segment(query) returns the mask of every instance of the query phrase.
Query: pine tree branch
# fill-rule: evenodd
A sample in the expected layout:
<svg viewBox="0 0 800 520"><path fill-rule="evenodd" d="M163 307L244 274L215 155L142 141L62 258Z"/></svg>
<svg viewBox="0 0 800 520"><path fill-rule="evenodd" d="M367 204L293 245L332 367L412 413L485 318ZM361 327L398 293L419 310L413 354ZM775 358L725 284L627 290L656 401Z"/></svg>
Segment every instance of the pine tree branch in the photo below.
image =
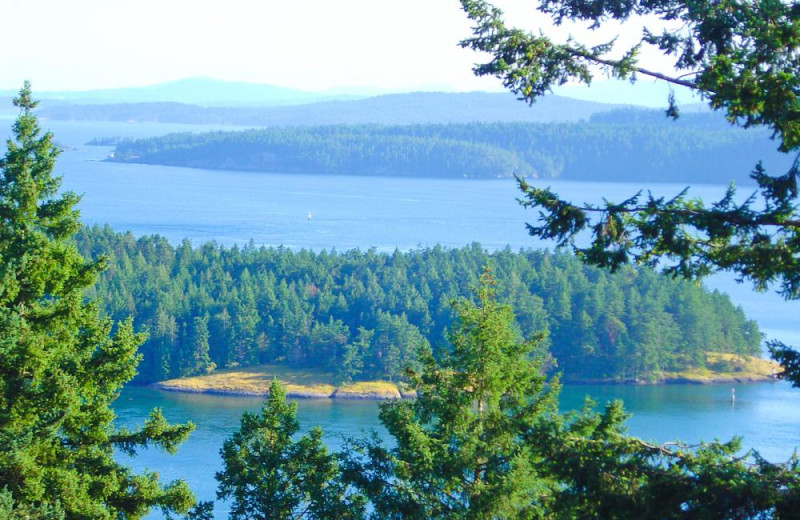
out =
<svg viewBox="0 0 800 520"><path fill-rule="evenodd" d="M696 83L684 80L679 77L668 76L662 73L654 71L641 67L624 64L622 60L614 60L602 58L592 53L568 46L564 45L560 47L570 55L588 60L599 64L617 68L624 66L640 74L668 82L672 84L686 87L695 90L702 90ZM711 90L703 89L706 92L715 92Z"/></svg>
<svg viewBox="0 0 800 520"><path fill-rule="evenodd" d="M760 215L752 220L742 216L737 212L717 212L712 209L701 210L679 209L671 209L655 210L651 207L643 206L616 206L612 208L603 208L587 205L578 206L567 202L561 201L567 208L588 213L607 213L634 214L646 212L656 215L670 215L692 217L697 217L714 214L725 218L726 222L737 225L780 227L791 229L800 228L800 220L794 219L778 220L772 215Z"/></svg>

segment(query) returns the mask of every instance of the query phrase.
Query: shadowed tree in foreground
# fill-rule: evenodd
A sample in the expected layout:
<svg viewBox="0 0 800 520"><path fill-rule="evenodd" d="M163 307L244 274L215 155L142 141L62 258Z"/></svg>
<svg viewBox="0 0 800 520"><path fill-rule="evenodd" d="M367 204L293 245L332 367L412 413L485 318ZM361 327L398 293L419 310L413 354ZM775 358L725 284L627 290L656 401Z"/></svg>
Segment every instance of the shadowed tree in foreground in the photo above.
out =
<svg viewBox="0 0 800 520"><path fill-rule="evenodd" d="M641 37L632 47L620 49L615 40L592 45L573 37L561 44L543 32L534 33L507 25L502 11L482 0L461 0L462 7L473 22L473 36L462 42L462 46L489 53L490 60L473 68L476 74L497 76L505 86L530 103L566 81L590 83L599 69L618 79L653 78L697 92L713 110L722 111L731 123L746 127L763 126L771 130L781 152L798 153L800 145L800 5L796 1L767 0L751 1L733 0L686 2L667 0L619 2L600 0L544 0L530 4L556 24L574 22L587 26L582 37L592 30L622 22L628 29L642 23ZM762 290L777 284L779 293L788 299L800 299L800 215L798 211L798 155L788 172L770 176L760 164L748 167L759 188L742 202L738 202L732 185L720 200L708 206L684 192L667 199L639 193L622 202L597 205L567 202L548 188L535 187L520 178L524 206L539 210L538 221L528 226L530 234L574 249L586 262L615 269L629 262L655 266L664 260L668 274L697 278L719 270L732 271ZM800 386L800 354L775 340L769 343L773 357L784 366L784 377ZM643 47L655 49L673 60L673 70L666 73L641 65L639 55ZM576 236L591 234L589 246L575 245ZM676 118L679 112L671 94L667 114ZM648 29L642 20L659 25L658 31Z"/></svg>
<svg viewBox="0 0 800 520"><path fill-rule="evenodd" d="M533 518L543 515L552 504L557 483L541 472L541 450L526 439L557 415L558 381L553 379L548 385L542 371L542 335L528 342L517 341L512 308L497 303L494 297L494 282L488 272L483 275L476 302L463 300L454 305L457 318L451 337L451 348L436 360L428 348L420 352L421 372L409 371L410 386L416 390L417 398L412 401L394 401L381 407L380 420L395 440L396 448L386 448L376 438L355 442L346 465L347 474L369 497L375 509L374 518Z"/></svg>
<svg viewBox="0 0 800 520"><path fill-rule="evenodd" d="M229 516L232 520L302 518L314 520L343 520L364 518L365 500L342 481L340 469L336 456L329 453L322 439L322 429L314 428L306 435L294 440L300 428L296 415L297 403L286 403L286 391L276 380L270 386L269 395L259 415L246 413L242 416L240 429L224 442L221 452L224 469L216 474L219 485L218 498L231 500L231 512Z"/></svg>
<svg viewBox="0 0 800 520"><path fill-rule="evenodd" d="M474 301L462 300L455 305L457 316L449 348L437 361L428 351L421 352L422 370L409 372L410 386L418 392L415 401L395 401L381 406L380 419L395 442L390 448L376 437L351 442L344 456L345 478L362 490L374 508L371 518L420 519L501 519L560 518L647 519L794 518L800 502L800 490L796 458L785 464L769 464L752 451L741 455L739 440L688 445L674 442L659 446L626 435L623 423L626 417L619 402L609 404L600 412L592 411L592 402L583 411L564 415L557 412L558 380L544 378L541 336L522 343L514 330L512 309L495 301L492 276L485 272Z"/></svg>
<svg viewBox="0 0 800 520"><path fill-rule="evenodd" d="M35 115L30 86L27 82L13 103L21 109L0 164L0 518L88 519L139 518L156 506L164 511L185 512L195 499L182 480L162 485L155 473L136 474L113 458L115 449L133 455L140 447L157 446L172 453L193 428L192 424L171 426L156 409L142 427L135 430L114 428L111 405L123 384L133 378L138 358L136 348L143 338L133 332L131 322L114 325L98 312L97 303L84 301L83 293L104 267L105 260L86 263L70 240L80 226L75 206L80 198L71 192L58 194L60 179L52 174L58 153L50 133L42 134Z"/></svg>

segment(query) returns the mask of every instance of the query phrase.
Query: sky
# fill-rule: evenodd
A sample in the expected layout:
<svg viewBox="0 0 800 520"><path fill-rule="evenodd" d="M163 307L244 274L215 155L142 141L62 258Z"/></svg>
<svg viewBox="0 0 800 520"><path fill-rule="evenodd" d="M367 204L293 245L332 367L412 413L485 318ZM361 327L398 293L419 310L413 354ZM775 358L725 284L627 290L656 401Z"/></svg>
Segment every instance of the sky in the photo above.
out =
<svg viewBox="0 0 800 520"><path fill-rule="evenodd" d="M148 85L190 77L202 77L276 85L314 91L360 87L400 91L417 90L503 90L495 78L475 78L470 69L482 57L457 45L459 41L470 35L470 25L457 0L230 0L0 0L0 90L18 89L26 78L32 81L35 90L85 90ZM499 0L498 4L515 24L536 30L542 27L552 32L549 22L536 14L531 0ZM622 40L633 36L617 26L594 37L598 40L622 34ZM586 32L582 27L560 28L555 34L563 39L571 31Z"/></svg>

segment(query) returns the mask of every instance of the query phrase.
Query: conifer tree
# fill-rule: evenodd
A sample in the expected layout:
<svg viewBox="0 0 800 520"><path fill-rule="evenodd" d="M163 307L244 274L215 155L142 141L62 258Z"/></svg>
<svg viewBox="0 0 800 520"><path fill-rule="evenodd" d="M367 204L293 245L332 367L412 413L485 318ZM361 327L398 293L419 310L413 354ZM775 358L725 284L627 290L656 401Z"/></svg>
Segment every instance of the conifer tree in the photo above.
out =
<svg viewBox="0 0 800 520"><path fill-rule="evenodd" d="M41 133L27 81L14 102L20 109L6 153L0 161L0 513L10 518L85 519L139 518L156 506L166 511L185 512L195 500L183 481L161 485L155 473L136 474L113 458L115 448L131 455L140 447L155 445L171 452L187 437L193 425L170 426L157 409L143 425L137 430L115 429L111 404L124 384L133 377L138 360L137 346L144 338L134 333L130 321L114 325L98 312L98 304L84 300L84 293L105 265L104 259L86 263L70 240L80 227L76 205L80 198L72 192L59 193L60 178L52 175L58 153L51 133Z"/></svg>
<svg viewBox="0 0 800 520"><path fill-rule="evenodd" d="M451 336L451 350L436 360L429 349L421 349L421 372L409 371L410 385L418 393L414 401L394 401L381 407L380 419L396 442L396 448L385 448L376 438L353 442L346 465L348 477L367 494L375 510L374 518L433 519L537 518L550 510L555 481L539 472L539 448L527 439L557 414L558 380L547 382L542 372L541 335L528 342L517 341L511 307L498 304L493 295L493 279L488 272L483 275L476 302L462 300L455 305L457 321Z"/></svg>
<svg viewBox="0 0 800 520"><path fill-rule="evenodd" d="M215 476L219 483L218 498L231 500L231 520L279 520L304 518L314 520L356 520L364 517L364 498L354 492L343 482L337 458L328 451L322 439L322 429L315 428L297 440L293 440L300 427L296 417L296 403L286 403L286 390L275 380L270 387L270 393L259 415L246 413L242 416L240 429L224 442L221 452L224 469Z"/></svg>
<svg viewBox="0 0 800 520"><path fill-rule="evenodd" d="M660 18L665 28L660 34L644 28L639 42L619 54L616 39L593 47L572 37L563 44L541 31L535 33L507 25L502 11L485 0L461 0L462 7L474 24L473 35L461 44L490 54L489 61L474 67L475 74L498 76L505 86L531 103L555 86L574 80L589 84L600 66L614 77L635 81L642 75L694 90L736 125L770 127L781 151L800 151L798 87L800 80L800 5L795 1L697 1L608 2L604 0L544 0L531 5L558 25L565 21L584 23L592 30L614 22L627 23L636 17ZM752 172L759 191L739 204L732 185L721 200L709 206L683 192L672 199L635 195L620 203L587 204L566 202L550 190L518 180L525 197L522 205L539 209L539 221L527 226L530 234L570 246L585 262L614 269L629 263L657 265L666 258L666 271L675 276L695 278L726 269L754 282L759 290L778 283L780 294L793 299L800 297L800 248L797 197L798 159L784 175L769 176L759 162ZM612 403L601 415L587 411L570 421L554 420L545 474L561 483L553 514L557 518L681 518L796 518L800 499L800 477L797 454L784 464L770 464L756 452L741 453L739 439L688 446L680 443L652 444L623 434L621 405ZM640 51L646 44L675 59L673 73L660 73L639 64ZM772 355L785 366L785 377L800 386L800 353L775 342ZM674 97L670 96L667 115L678 117ZM581 244L588 233L592 238L588 247Z"/></svg>
<svg viewBox="0 0 800 520"><path fill-rule="evenodd" d="M592 411L592 402L581 412L562 414L557 411L558 379L545 380L539 337L530 342L517 342L510 307L498 304L493 295L493 279L485 272L475 302L463 300L456 305L457 320L451 338L451 348L435 360L428 350L421 355L422 370L410 373L410 383L418 395L415 401L395 401L381 407L380 418L396 445L388 449L378 438L352 441L345 456L345 476L369 498L375 519L572 519L576 518L633 519L795 518L800 498L800 475L796 456L784 464L771 464L753 452L740 454L740 440L687 445L680 443L654 444L625 435L625 414L619 401L608 405L600 412Z"/></svg>

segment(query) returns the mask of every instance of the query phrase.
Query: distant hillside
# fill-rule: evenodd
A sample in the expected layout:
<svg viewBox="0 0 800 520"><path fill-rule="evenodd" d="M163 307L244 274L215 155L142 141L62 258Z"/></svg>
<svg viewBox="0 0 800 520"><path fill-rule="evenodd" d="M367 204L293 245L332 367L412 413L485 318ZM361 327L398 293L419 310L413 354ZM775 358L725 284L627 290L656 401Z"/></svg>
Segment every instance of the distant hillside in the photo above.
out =
<svg viewBox="0 0 800 520"><path fill-rule="evenodd" d="M258 126L285 126L347 124L374 124L395 125L448 123L491 122L571 122L584 120L597 113L617 108L619 105L608 105L554 96L545 97L532 106L528 106L508 93L449 93L422 92L418 93L383 95L360 100L332 101L285 107L204 107L180 103L147 103L44 106L40 112L42 117L58 120L119 121Z"/></svg>
<svg viewBox="0 0 800 520"><path fill-rule="evenodd" d="M45 91L37 92L37 97L46 103L56 101L83 104L158 103L173 102L206 106L269 106L288 105L334 99L350 99L367 96L350 94L343 92L334 93L314 92L262 84L224 81L207 78L189 78L150 86L80 91ZM17 92L1 91L0 96L14 96Z"/></svg>
<svg viewBox="0 0 800 520"><path fill-rule="evenodd" d="M596 78L589 86L582 84L570 84L558 86L553 89L555 94L572 98L604 103L621 104L629 104L642 107L657 108L665 108L671 91L677 102L682 105L697 104L702 100L689 88L677 85L671 85L663 81L652 80L641 77L634 85L629 80ZM708 104L700 103L707 108Z"/></svg>
<svg viewBox="0 0 800 520"><path fill-rule="evenodd" d="M37 98L48 102L57 101L84 104L146 103L173 102L206 106L274 106L304 104L329 100L360 99L387 94L408 93L414 91L437 92L453 92L447 86L427 85L414 89L393 90L370 87L344 87L321 91L316 91L265 84L221 80L204 77L194 77L145 86L76 91L42 91L36 88ZM553 95L603 104L622 105L656 108L665 108L670 89L680 105L698 104L708 107L687 88L670 86L663 82L642 80L633 85L627 81L610 79L604 80L600 79L592 82L591 86L581 85L565 85L554 88ZM0 91L0 97L11 97L17 94L18 88Z"/></svg>
<svg viewBox="0 0 800 520"><path fill-rule="evenodd" d="M5 97L7 96L0 95L0 116L13 115L17 113L16 107L13 106L12 101L13 98L11 96Z"/></svg>
<svg viewBox="0 0 800 520"><path fill-rule="evenodd" d="M119 142L114 153L114 161L219 169L297 173L488 178L519 175L570 180L711 183L746 182L756 160L761 159L769 172L782 173L791 163L789 156L776 152L776 144L763 132L733 128L714 114L689 114L678 123L671 122L656 113L624 110L595 116L590 123L481 123L391 126L369 125L314 126L193 134L173 134L157 138Z"/></svg>

